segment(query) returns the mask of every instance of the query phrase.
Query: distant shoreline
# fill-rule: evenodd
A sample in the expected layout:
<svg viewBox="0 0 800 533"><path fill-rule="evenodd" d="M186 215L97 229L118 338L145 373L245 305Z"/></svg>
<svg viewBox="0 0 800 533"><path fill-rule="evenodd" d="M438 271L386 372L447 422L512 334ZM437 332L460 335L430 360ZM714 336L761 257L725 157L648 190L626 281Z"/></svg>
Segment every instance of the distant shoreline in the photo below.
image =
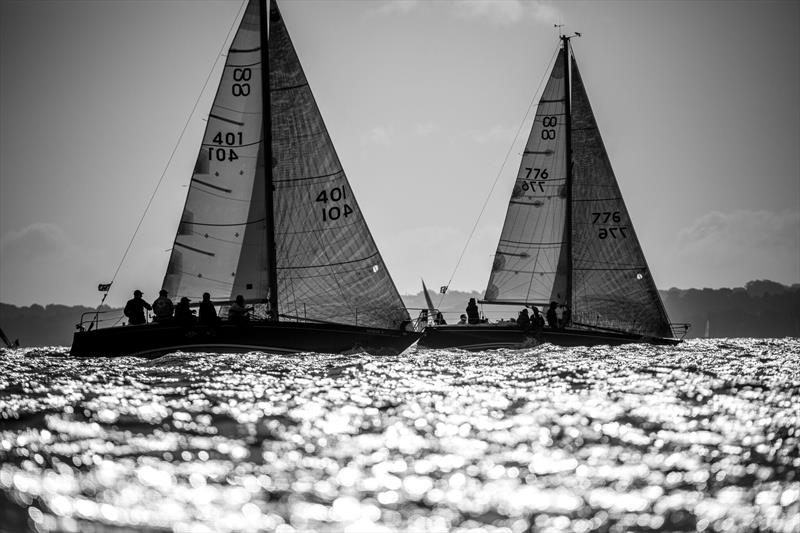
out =
<svg viewBox="0 0 800 533"><path fill-rule="evenodd" d="M759 337L763 338L800 337L800 284L787 285L767 280L755 280L746 283L744 287L712 289L672 289L659 291L671 321L676 323L687 322L693 324L686 338L705 337L707 324L709 337ZM53 304L22 306L0 303L0 327L12 342L18 338L21 346L69 346L77 323L82 313L94 311L94 307ZM482 298L482 293L451 290L444 301L441 310L449 320L463 312L469 298ZM418 294L401 295L413 318L417 310L427 307L421 290ZM434 305L438 305L441 294L429 292ZM517 310L507 307L500 312L514 317ZM499 313L486 311L490 318Z"/></svg>

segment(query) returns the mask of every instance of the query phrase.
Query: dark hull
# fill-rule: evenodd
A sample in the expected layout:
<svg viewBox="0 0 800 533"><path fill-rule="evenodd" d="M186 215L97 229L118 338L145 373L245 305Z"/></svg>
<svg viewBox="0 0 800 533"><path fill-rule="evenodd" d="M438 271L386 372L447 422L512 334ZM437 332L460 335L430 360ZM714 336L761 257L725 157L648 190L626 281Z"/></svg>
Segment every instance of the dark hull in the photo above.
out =
<svg viewBox="0 0 800 533"><path fill-rule="evenodd" d="M679 343L677 339L653 337L645 337L640 335L570 328L558 330L546 328L538 332L524 331L513 325L480 324L476 325L452 325L427 327L417 345L424 348L456 348L468 350L484 350L504 348L522 348L544 343L549 343L562 346L618 345L632 343L642 343L672 345Z"/></svg>
<svg viewBox="0 0 800 533"><path fill-rule="evenodd" d="M75 333L70 355L82 357L106 357L137 356L153 358L175 351L194 351L220 353L260 351L272 353L316 352L327 353L339 353L361 350L377 354L394 354L402 352L420 337L420 333L413 332L333 324L321 324L286 322L262 322L255 321L245 324L232 324L223 322L214 327L195 325L185 327L176 325L149 324L133 326L122 326Z"/></svg>

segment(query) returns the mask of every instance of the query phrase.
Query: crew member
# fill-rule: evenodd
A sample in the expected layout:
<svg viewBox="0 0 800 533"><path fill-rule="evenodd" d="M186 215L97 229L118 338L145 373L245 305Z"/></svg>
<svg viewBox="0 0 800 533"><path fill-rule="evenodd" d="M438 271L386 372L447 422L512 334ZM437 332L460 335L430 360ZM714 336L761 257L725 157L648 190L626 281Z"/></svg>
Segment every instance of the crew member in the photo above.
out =
<svg viewBox="0 0 800 533"><path fill-rule="evenodd" d="M517 324L521 330L529 330L531 323L527 308L525 308L519 312L517 319Z"/></svg>
<svg viewBox="0 0 800 533"><path fill-rule="evenodd" d="M190 307L190 298L183 296L179 303L175 308L175 319L179 324L185 325L193 323L195 320L194 312Z"/></svg>
<svg viewBox="0 0 800 533"><path fill-rule="evenodd" d="M132 299L128 300L124 309L124 314L129 320L129 325L134 325L145 324L146 322L144 310L152 310L152 306L142 299L143 293L138 289L134 291Z"/></svg>
<svg viewBox="0 0 800 533"><path fill-rule="evenodd" d="M238 322L242 323L249 321L249 314L253 307L245 307L244 299L242 295L237 295L234 303L228 308L228 319L233 322Z"/></svg>
<svg viewBox="0 0 800 533"><path fill-rule="evenodd" d="M468 319L469 324L480 324L480 317L478 307L475 298L470 298L468 304L466 308L466 312Z"/></svg>
<svg viewBox="0 0 800 533"><path fill-rule="evenodd" d="M174 309L172 301L168 297L168 292L164 289L159 290L159 297L153 302L152 307L154 315L154 321L159 322L164 322L172 319Z"/></svg>
<svg viewBox="0 0 800 533"><path fill-rule="evenodd" d="M218 318L215 308L210 298L210 293L204 292L202 298L199 308L199 321L201 324L212 325L216 325Z"/></svg>
<svg viewBox="0 0 800 533"><path fill-rule="evenodd" d="M557 308L558 304L554 301L551 301L550 305L547 311L547 322L550 328L558 329L559 325L558 323Z"/></svg>

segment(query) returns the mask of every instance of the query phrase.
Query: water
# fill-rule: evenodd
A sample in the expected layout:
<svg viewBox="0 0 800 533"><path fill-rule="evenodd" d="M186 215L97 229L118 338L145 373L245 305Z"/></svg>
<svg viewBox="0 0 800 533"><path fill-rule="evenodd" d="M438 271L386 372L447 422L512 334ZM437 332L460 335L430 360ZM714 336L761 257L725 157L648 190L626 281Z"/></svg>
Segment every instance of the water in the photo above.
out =
<svg viewBox="0 0 800 533"><path fill-rule="evenodd" d="M800 519L800 340L694 340L676 347L625 346L570 349L545 346L524 350L475 353L419 350L397 357L306 355L302 356L178 354L159 359L77 360L66 357L67 349L0 351L0 530L107 532L138 531L487 531L491 532L558 531L799 531Z"/></svg>

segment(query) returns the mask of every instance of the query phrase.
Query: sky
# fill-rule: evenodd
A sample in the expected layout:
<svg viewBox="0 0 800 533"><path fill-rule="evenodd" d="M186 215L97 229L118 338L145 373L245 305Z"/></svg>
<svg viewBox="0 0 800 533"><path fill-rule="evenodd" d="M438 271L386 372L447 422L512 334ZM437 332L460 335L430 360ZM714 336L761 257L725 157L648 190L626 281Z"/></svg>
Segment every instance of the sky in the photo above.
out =
<svg viewBox="0 0 800 533"><path fill-rule="evenodd" d="M635 228L658 288L735 287L757 278L792 284L800 281L800 1L571 1L479 0L397 1L283 0L281 10L340 159L377 244L401 294L420 292L422 277L430 289L448 284L458 290L484 290L530 123L523 121L558 43L555 22L583 35L572 44L596 118ZM0 1L0 301L20 305L55 303L97 305L97 284L111 280L131 242L107 303L121 305L135 287L154 297L160 287L222 61L217 60L241 6L241 1ZM163 172L163 180L132 244L131 238ZM478 216L498 174L499 178L480 221Z"/></svg>

